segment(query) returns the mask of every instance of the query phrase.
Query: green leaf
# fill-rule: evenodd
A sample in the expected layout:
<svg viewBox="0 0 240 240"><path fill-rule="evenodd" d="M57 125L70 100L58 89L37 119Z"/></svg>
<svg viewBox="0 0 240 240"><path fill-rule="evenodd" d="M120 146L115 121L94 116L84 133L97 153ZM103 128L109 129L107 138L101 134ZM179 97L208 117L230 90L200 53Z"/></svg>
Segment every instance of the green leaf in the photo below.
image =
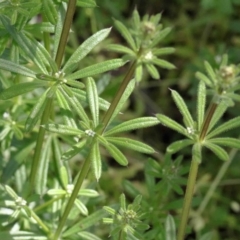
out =
<svg viewBox="0 0 240 240"><path fill-rule="evenodd" d="M88 125L90 120L89 120L87 115L84 109L79 101L75 96L75 94L71 95L73 96L71 97L66 93L68 92L65 92L63 88L59 87L61 88L59 88L62 93L65 97L66 99L72 106L76 111L79 116L84 122L85 123Z"/></svg>
<svg viewBox="0 0 240 240"><path fill-rule="evenodd" d="M204 146L209 149L220 159L224 161L227 161L229 158L228 153L221 147L220 147L217 145L208 141L205 141Z"/></svg>
<svg viewBox="0 0 240 240"><path fill-rule="evenodd" d="M198 88L198 92L197 109L198 126L198 130L199 132L201 128L203 123L205 113L206 97L206 87L204 83L205 82L200 81L199 84Z"/></svg>
<svg viewBox="0 0 240 240"><path fill-rule="evenodd" d="M54 25L56 25L57 21L58 14L56 8L55 4L54 4L53 0L43 0L42 4L43 12L46 17L48 21Z"/></svg>
<svg viewBox="0 0 240 240"><path fill-rule="evenodd" d="M4 185L5 189L10 196L15 200L18 199L18 196L15 192L10 186L6 185L5 186Z"/></svg>
<svg viewBox="0 0 240 240"><path fill-rule="evenodd" d="M157 119L159 120L161 124L170 128L186 136L188 136L187 134L187 130L181 125L175 121L168 117L162 114L156 114Z"/></svg>
<svg viewBox="0 0 240 240"><path fill-rule="evenodd" d="M167 151L168 152L172 154L176 153L177 152L185 147L190 146L188 145L194 144L194 141L193 140L185 139L184 140L180 140L173 143L168 146Z"/></svg>
<svg viewBox="0 0 240 240"><path fill-rule="evenodd" d="M135 72L135 76L136 82L140 82L142 78L143 74L143 68L142 64L138 64L140 65L137 65Z"/></svg>
<svg viewBox="0 0 240 240"><path fill-rule="evenodd" d="M66 84L76 88L80 88L80 89L85 87L84 83L81 82L76 80L67 80Z"/></svg>
<svg viewBox="0 0 240 240"><path fill-rule="evenodd" d="M159 124L159 122L157 118L155 117L140 117L142 118L138 118L131 120L129 120L118 125L108 130L104 133L104 136L107 136L112 135L117 133L122 132L133 130L141 128L150 127Z"/></svg>
<svg viewBox="0 0 240 240"><path fill-rule="evenodd" d="M60 175L61 181L65 189L67 188L68 182L68 175L67 170L65 166L61 166L60 171Z"/></svg>
<svg viewBox="0 0 240 240"><path fill-rule="evenodd" d="M74 202L75 205L84 216L87 216L88 214L88 210L84 204L77 198L76 198Z"/></svg>
<svg viewBox="0 0 240 240"><path fill-rule="evenodd" d="M218 83L217 82L216 75L213 69L210 64L206 61L204 62L205 68L206 70L208 75L214 84Z"/></svg>
<svg viewBox="0 0 240 240"><path fill-rule="evenodd" d="M0 93L0 98L1 100L5 100L18 96L22 94L27 93L37 88L39 88L47 85L43 82L37 82L33 81L35 82L27 82L21 83L11 86L11 87L4 90Z"/></svg>
<svg viewBox="0 0 240 240"><path fill-rule="evenodd" d="M127 47L117 44L110 44L106 46L106 50L116 52L127 54L131 56L135 56L136 55L134 51Z"/></svg>
<svg viewBox="0 0 240 240"><path fill-rule="evenodd" d="M159 73L157 69L154 65L150 64L146 63L148 64L145 64L148 71L152 78L157 79L161 78L160 77Z"/></svg>
<svg viewBox="0 0 240 240"><path fill-rule="evenodd" d="M11 61L6 60L2 59L0 59L0 69L1 69L12 72L13 73L19 74L25 76L33 78L35 78L35 73L31 70L23 66L21 66Z"/></svg>
<svg viewBox="0 0 240 240"><path fill-rule="evenodd" d="M165 60L155 58L149 61L154 64L163 68L169 69L169 70L177 68L174 66L174 65Z"/></svg>
<svg viewBox="0 0 240 240"><path fill-rule="evenodd" d="M102 171L102 165L100 153L98 141L96 139L96 141L93 146L92 149L91 155L92 165L92 169L94 174L97 181L100 179Z"/></svg>
<svg viewBox="0 0 240 240"><path fill-rule="evenodd" d="M118 68L122 66L127 62L121 59L111 59L113 60L104 61L90 66L82 69L70 75L66 76L66 79L69 80L73 80L88 77L105 72Z"/></svg>
<svg viewBox="0 0 240 240"><path fill-rule="evenodd" d="M91 78L89 78L88 77L86 86L87 98L90 109L94 124L94 127L97 127L99 123L99 109L98 94L96 86L94 80Z"/></svg>
<svg viewBox="0 0 240 240"><path fill-rule="evenodd" d="M47 191L47 194L52 196L59 195L66 195L67 194L66 190L60 189L51 189Z"/></svg>
<svg viewBox="0 0 240 240"><path fill-rule="evenodd" d="M106 140L109 142L119 146L131 149L139 152L146 153L153 153L156 151L153 148L148 145L138 141L132 139L120 137L106 137Z"/></svg>
<svg viewBox="0 0 240 240"><path fill-rule="evenodd" d="M92 189L80 189L79 193L78 194L82 196L91 197L95 197L99 196L99 193L96 191Z"/></svg>
<svg viewBox="0 0 240 240"><path fill-rule="evenodd" d="M110 154L119 164L123 166L127 166L128 164L128 162L126 158L122 152L116 147L112 144L110 143L108 144L104 144L104 145Z"/></svg>
<svg viewBox="0 0 240 240"><path fill-rule="evenodd" d="M236 117L236 118L230 120L224 123L215 129L207 135L207 139L209 139L219 134L230 130L236 128L240 126L240 117Z"/></svg>
<svg viewBox="0 0 240 240"><path fill-rule="evenodd" d="M151 48L155 46L163 39L169 34L172 29L173 28L168 27L164 29L158 33L159 34L155 36L153 40L149 47Z"/></svg>
<svg viewBox="0 0 240 240"><path fill-rule="evenodd" d="M176 240L176 228L175 224L174 219L171 215L168 215L165 221L165 239L168 240Z"/></svg>
<svg viewBox="0 0 240 240"><path fill-rule="evenodd" d="M192 157L193 161L196 161L200 164L202 160L202 148L200 143L196 143L193 145L192 152Z"/></svg>
<svg viewBox="0 0 240 240"><path fill-rule="evenodd" d="M51 132L60 134L69 135L80 135L80 136L86 133L83 132L83 131L76 128L71 127L66 125L58 124L46 124L42 126L44 127L44 128Z"/></svg>
<svg viewBox="0 0 240 240"><path fill-rule="evenodd" d="M186 127L192 127L193 129L194 125L194 122L190 113L183 99L175 90L171 90L171 93L174 100L183 117L183 120Z"/></svg>
<svg viewBox="0 0 240 240"><path fill-rule="evenodd" d="M86 240L102 240L102 239L93 234L89 232L83 231L79 232L78 231L78 235L81 239Z"/></svg>
<svg viewBox="0 0 240 240"><path fill-rule="evenodd" d="M70 159L76 155L80 152L82 147L85 145L87 140L85 139L82 140L76 144L74 145L69 149L62 155L62 160L64 160L65 161Z"/></svg>
<svg viewBox="0 0 240 240"><path fill-rule="evenodd" d="M35 233L23 231L17 231L13 233L7 232L7 231L5 232L0 232L0 238L6 240L48 240L48 238L44 236L39 235Z"/></svg>
<svg viewBox="0 0 240 240"><path fill-rule="evenodd" d="M79 7L83 7L92 8L97 6L96 2L93 0L77 0L76 6L77 5Z"/></svg>
<svg viewBox="0 0 240 240"><path fill-rule="evenodd" d="M165 47L167 48L153 49L152 51L153 55L158 56L170 54L175 52L175 48L169 47Z"/></svg>
<svg viewBox="0 0 240 240"><path fill-rule="evenodd" d="M133 38L131 34L128 29L127 29L125 25L123 25L120 21L116 20L114 20L114 24L117 29L121 34L130 46L136 53L137 49L137 48Z"/></svg>
<svg viewBox="0 0 240 240"><path fill-rule="evenodd" d="M72 55L69 59L64 66L62 70L63 72L68 73L75 69L76 68L76 64L88 54L97 44L107 37L109 33L111 30L111 28L107 28L109 29L104 29L99 31L90 37L81 44Z"/></svg>
<svg viewBox="0 0 240 240"><path fill-rule="evenodd" d="M209 139L208 142L214 143L214 144L226 146L228 147L240 149L240 140L238 139L227 137L223 137L225 138L219 138Z"/></svg>
<svg viewBox="0 0 240 240"><path fill-rule="evenodd" d="M213 83L210 81L208 77L200 72L197 72L195 75L197 79L200 79L198 80L202 81L208 86L212 88L213 87Z"/></svg>

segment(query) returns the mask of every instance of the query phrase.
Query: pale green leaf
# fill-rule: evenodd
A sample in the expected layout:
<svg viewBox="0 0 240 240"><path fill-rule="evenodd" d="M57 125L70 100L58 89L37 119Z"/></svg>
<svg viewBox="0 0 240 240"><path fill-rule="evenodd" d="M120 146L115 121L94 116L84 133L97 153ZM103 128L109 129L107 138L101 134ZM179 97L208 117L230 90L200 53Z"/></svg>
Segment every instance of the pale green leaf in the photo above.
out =
<svg viewBox="0 0 240 240"><path fill-rule="evenodd" d="M71 127L66 125L58 124L46 124L42 126L44 127L44 128L51 132L60 134L69 135L74 135L78 136L77 135L81 136L81 135L85 134L83 131L76 128Z"/></svg>
<svg viewBox="0 0 240 240"><path fill-rule="evenodd" d="M194 144L194 141L189 139L183 139L185 140L180 140L173 143L168 146L167 151L168 152L172 154L173 154L186 147L192 144Z"/></svg>
<svg viewBox="0 0 240 240"><path fill-rule="evenodd" d="M127 210L126 205L126 199L125 194L122 193L120 196L120 204L121 208L125 211Z"/></svg>
<svg viewBox="0 0 240 240"><path fill-rule="evenodd" d="M240 140L238 139L227 137L222 137L224 138L219 138L209 139L208 142L214 143L214 144L226 146L228 147L240 149Z"/></svg>
<svg viewBox="0 0 240 240"><path fill-rule="evenodd" d="M135 72L135 76L136 82L140 82L142 78L143 74L143 68L142 64L138 64L140 65L137 65Z"/></svg>
<svg viewBox="0 0 240 240"><path fill-rule="evenodd" d="M155 36L153 40L149 47L151 47L151 48L155 46L163 39L169 34L172 29L173 28L168 27L164 29L158 33L159 34Z"/></svg>
<svg viewBox="0 0 240 240"><path fill-rule="evenodd" d="M176 240L176 228L175 224L174 219L171 215L168 215L165 221L165 236L166 240Z"/></svg>
<svg viewBox="0 0 240 240"><path fill-rule="evenodd" d="M21 83L14 85L9 88L6 89L1 92L0 93L0 99L2 100L6 100L20 95L23 94L27 93L41 87L46 86L46 83L44 82L37 82L33 81L35 82L27 82Z"/></svg>
<svg viewBox="0 0 240 240"><path fill-rule="evenodd" d="M127 42L129 44L133 51L137 51L136 45L133 38L131 34L124 24L123 24L119 21L118 20L114 20L114 24L115 26Z"/></svg>
<svg viewBox="0 0 240 240"><path fill-rule="evenodd" d="M82 68L81 70L77 71L70 75L66 76L67 81L68 80L73 80L88 77L98 74L102 73L118 68L122 66L127 62L121 59L111 59L113 60L109 60L94 64L88 67Z"/></svg>
<svg viewBox="0 0 240 240"><path fill-rule="evenodd" d="M51 189L47 191L47 194L51 196L60 195L66 195L67 194L66 190L60 189Z"/></svg>
<svg viewBox="0 0 240 240"><path fill-rule="evenodd" d="M186 127L194 127L194 122L190 113L183 99L175 90L171 90L171 93L174 100L183 117L183 120Z"/></svg>
<svg viewBox="0 0 240 240"><path fill-rule="evenodd" d="M151 154L149 153L153 153L156 151L153 148L148 145L138 141L132 139L120 137L106 137L106 139L107 141L116 145L122 147L128 148L139 152L146 153Z"/></svg>
<svg viewBox="0 0 240 240"><path fill-rule="evenodd" d="M212 88L213 86L213 84L209 78L205 75L200 72L197 72L195 75L197 79L200 79L198 80L202 81L208 86Z"/></svg>
<svg viewBox="0 0 240 240"><path fill-rule="evenodd" d="M213 69L210 64L206 61L204 62L205 68L206 70L208 75L214 84L218 83L217 82L216 75Z"/></svg>
<svg viewBox="0 0 240 240"><path fill-rule="evenodd" d="M74 202L75 205L84 216L87 216L88 214L88 210L84 204L77 198L76 198Z"/></svg>
<svg viewBox="0 0 240 240"><path fill-rule="evenodd" d="M161 48L153 49L152 51L153 55L158 56L164 55L171 54L175 52L175 48L169 47L165 47L167 48Z"/></svg>
<svg viewBox="0 0 240 240"><path fill-rule="evenodd" d="M186 136L188 136L187 134L187 130L181 125L175 121L168 117L162 114L156 114L157 119L159 120L161 124L170 128Z"/></svg>
<svg viewBox="0 0 240 240"><path fill-rule="evenodd" d="M102 165L100 153L98 141L96 141L93 146L92 149L91 156L92 168L94 175L97 180L97 182L100 178L102 173Z"/></svg>
<svg viewBox="0 0 240 240"><path fill-rule="evenodd" d="M11 232L7 231L5 232L0 232L0 239L7 240L47 240L49 239L45 236L42 236L38 234L30 232L24 231L17 231Z"/></svg>
<svg viewBox="0 0 240 240"><path fill-rule="evenodd" d="M43 3L42 7L44 15L48 21L54 25L56 25L57 21L58 14L56 8L56 7L53 0L43 0L42 5Z"/></svg>
<svg viewBox="0 0 240 240"><path fill-rule="evenodd" d="M23 66L21 66L11 61L6 60L2 59L0 59L0 69L1 69L12 72L13 73L19 74L25 76L33 78L35 78L35 73L31 70Z"/></svg>
<svg viewBox="0 0 240 240"><path fill-rule="evenodd" d="M168 61L161 59L153 58L155 59L153 59L149 61L154 64L163 68L169 69L169 70L177 68L173 65L174 64L168 62Z"/></svg>
<svg viewBox="0 0 240 240"><path fill-rule="evenodd" d="M150 127L159 124L159 122L157 118L155 117L140 117L142 118L138 118L131 120L129 120L118 125L108 130L104 133L104 136L107 136L122 132L133 130L141 128Z"/></svg>
<svg viewBox="0 0 240 240"><path fill-rule="evenodd" d="M81 7L92 8L97 6L96 2L93 0L77 0L76 6L77 5L79 7Z"/></svg>
<svg viewBox="0 0 240 240"><path fill-rule="evenodd" d="M69 80L69 78L65 84L69 85L73 87L78 88L80 89L85 87L84 83L81 82L77 80Z"/></svg>
<svg viewBox="0 0 240 240"><path fill-rule="evenodd" d="M108 44L110 45L106 45L106 50L116 52L127 54L131 56L135 56L136 55L134 51L127 47L117 44Z"/></svg>
<svg viewBox="0 0 240 240"><path fill-rule="evenodd" d="M205 113L206 97L206 87L204 83L205 82L200 81L199 83L198 90L197 108L198 129L200 132L201 127L203 123Z"/></svg>
<svg viewBox="0 0 240 240"><path fill-rule="evenodd" d="M68 73L75 69L76 68L76 64L88 54L97 44L106 38L111 30L111 28L107 28L109 29L104 29L99 31L90 37L81 44L72 55L69 59L64 66L62 70L63 72Z"/></svg>
<svg viewBox="0 0 240 240"><path fill-rule="evenodd" d="M146 63L148 64L145 64L146 67L149 73L153 79L159 79L160 77L159 73L157 69L154 65L150 64Z"/></svg>
<svg viewBox="0 0 240 240"><path fill-rule="evenodd" d="M202 148L200 143L195 143L192 148L192 157L193 161L196 161L200 164L202 160Z"/></svg>
<svg viewBox="0 0 240 240"><path fill-rule="evenodd" d="M227 93L225 96L230 98L235 101L240 102L240 95L239 94L231 93Z"/></svg>
<svg viewBox="0 0 240 240"><path fill-rule="evenodd" d="M94 127L97 127L99 123L99 109L98 94L97 90L96 85L93 79L89 77L87 80L86 86L87 98L90 109L94 124Z"/></svg>
<svg viewBox="0 0 240 240"><path fill-rule="evenodd" d="M236 118L230 120L224 123L212 131L207 135L207 139L209 139L219 134L230 130L236 128L240 126L240 117L236 117Z"/></svg>
<svg viewBox="0 0 240 240"><path fill-rule="evenodd" d="M127 166L128 164L128 162L124 154L116 147L114 145L109 143L110 144L103 145L105 146L107 150L110 154L119 164L123 166Z"/></svg>
<svg viewBox="0 0 240 240"><path fill-rule="evenodd" d="M60 169L60 178L63 185L66 190L68 183L68 174L67 170L65 166L61 166Z"/></svg>
<svg viewBox="0 0 240 240"><path fill-rule="evenodd" d="M82 196L91 197L95 197L99 196L99 193L96 191L92 189L81 189L78 194Z"/></svg>
<svg viewBox="0 0 240 240"><path fill-rule="evenodd" d="M116 210L110 207L106 206L104 206L103 209L109 214L113 216L116 214Z"/></svg>
<svg viewBox="0 0 240 240"><path fill-rule="evenodd" d="M229 158L228 153L221 147L220 147L217 145L208 141L207 140L204 144L205 147L209 149L220 159L224 161L227 161Z"/></svg>
<svg viewBox="0 0 240 240"><path fill-rule="evenodd" d="M83 231L82 232L78 232L78 236L82 238L80 239L87 240L102 240L102 238L100 238L93 234L89 232Z"/></svg>
<svg viewBox="0 0 240 240"><path fill-rule="evenodd" d="M18 196L15 192L10 186L6 185L4 185L5 189L10 196L15 200L18 199Z"/></svg>

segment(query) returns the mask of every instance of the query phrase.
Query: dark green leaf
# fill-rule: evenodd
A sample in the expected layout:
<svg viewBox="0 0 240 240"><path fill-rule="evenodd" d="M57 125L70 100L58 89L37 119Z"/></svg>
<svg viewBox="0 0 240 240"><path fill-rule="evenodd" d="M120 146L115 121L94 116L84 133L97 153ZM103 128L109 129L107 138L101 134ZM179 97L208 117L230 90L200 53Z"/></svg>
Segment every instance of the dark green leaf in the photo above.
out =
<svg viewBox="0 0 240 240"><path fill-rule="evenodd" d="M227 137L223 137L225 138L217 138L209 139L208 142L214 143L214 144L226 146L228 147L240 149L240 140L238 139Z"/></svg>
<svg viewBox="0 0 240 240"><path fill-rule="evenodd" d="M43 0L42 5L43 3L43 12L46 17L48 21L54 25L56 25L57 21L58 14L56 8L56 7L53 0Z"/></svg>
<svg viewBox="0 0 240 240"><path fill-rule="evenodd" d="M183 148L192 144L194 144L194 141L193 140L185 139L184 140L180 140L173 143L168 146L167 151L168 152L172 154L176 153L177 152Z"/></svg>
<svg viewBox="0 0 240 240"><path fill-rule="evenodd" d="M47 124L43 125L44 128L51 132L57 133L59 134L70 135L74 135L78 136L77 135L81 136L81 135L85 134L83 131L76 128L71 127L66 125L58 124Z"/></svg>
<svg viewBox="0 0 240 240"><path fill-rule="evenodd" d="M93 146L92 148L91 157L92 165L92 169L96 179L97 179L97 181L100 179L102 171L102 165L100 153L98 141L96 141Z"/></svg>
<svg viewBox="0 0 240 240"><path fill-rule="evenodd" d="M222 148L217 145L212 143L208 141L207 140L204 144L205 147L209 149L219 158L224 161L227 161L229 158L228 153Z"/></svg>

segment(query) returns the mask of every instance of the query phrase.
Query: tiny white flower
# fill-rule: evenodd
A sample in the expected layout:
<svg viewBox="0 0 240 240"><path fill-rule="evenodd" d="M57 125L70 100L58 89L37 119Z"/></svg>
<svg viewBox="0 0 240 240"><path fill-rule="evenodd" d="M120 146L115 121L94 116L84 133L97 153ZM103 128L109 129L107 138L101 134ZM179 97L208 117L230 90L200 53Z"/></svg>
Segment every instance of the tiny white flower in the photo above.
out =
<svg viewBox="0 0 240 240"><path fill-rule="evenodd" d="M3 116L4 119L8 119L10 116L10 114L6 112L5 113L4 111Z"/></svg>
<svg viewBox="0 0 240 240"><path fill-rule="evenodd" d="M21 197L18 197L15 201L18 206L24 206L28 203Z"/></svg>
<svg viewBox="0 0 240 240"><path fill-rule="evenodd" d="M194 134L194 129L191 127L187 127L187 132L190 134Z"/></svg>
<svg viewBox="0 0 240 240"><path fill-rule="evenodd" d="M153 59L153 55L151 51L149 51L145 56L144 58L147 60L152 60Z"/></svg>
<svg viewBox="0 0 240 240"><path fill-rule="evenodd" d="M68 194L71 194L74 188L74 185L73 184L69 184L68 183L67 188L66 190Z"/></svg>
<svg viewBox="0 0 240 240"><path fill-rule="evenodd" d="M94 137L95 133L94 131L90 130L85 130L85 133L89 136Z"/></svg>

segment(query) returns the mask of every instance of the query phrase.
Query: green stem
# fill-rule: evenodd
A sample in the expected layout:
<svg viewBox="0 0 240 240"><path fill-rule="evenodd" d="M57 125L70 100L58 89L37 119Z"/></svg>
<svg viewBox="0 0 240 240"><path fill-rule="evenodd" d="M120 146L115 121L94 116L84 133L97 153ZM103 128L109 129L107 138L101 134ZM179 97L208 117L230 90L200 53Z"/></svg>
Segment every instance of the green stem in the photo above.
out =
<svg viewBox="0 0 240 240"><path fill-rule="evenodd" d="M49 229L41 220L35 213L35 212L31 210L31 216L38 224L43 230L45 232L48 234L50 233L50 230Z"/></svg>
<svg viewBox="0 0 240 240"><path fill-rule="evenodd" d="M40 161L41 154L42 148L43 143L45 134L45 128L44 128L40 126L39 132L37 138L36 146L32 162L32 164L30 176L30 191L32 192L35 186L35 182L39 165ZM47 101L46 106L41 119L41 123L39 124L43 125L46 123L47 123L49 116L51 112L51 108L53 100L52 98L48 98Z"/></svg>
<svg viewBox="0 0 240 240"><path fill-rule="evenodd" d="M192 160L188 179L186 192L185 194L183 208L181 217L180 224L177 237L177 240L184 240L185 232L189 214L190 209L195 186L198 170L199 163L197 161L193 160Z"/></svg>
<svg viewBox="0 0 240 240"><path fill-rule="evenodd" d="M66 221L71 209L72 209L74 202L78 195L78 193L81 187L83 182L87 175L90 169L91 165L91 150L93 146L95 143L96 136L91 143L89 153L84 163L80 172L72 193L71 196L68 201L65 209L61 218L57 229L54 236L53 235L53 240L57 240L61 233ZM135 70L136 65L135 61L130 67L117 92L112 102L103 119L103 126L101 134L104 131L108 124L114 111L122 96L128 84L132 78Z"/></svg>
<svg viewBox="0 0 240 240"><path fill-rule="evenodd" d="M71 27L72 21L74 14L76 6L76 0L69 0L68 6L64 22L60 40L58 47L57 53L55 61L59 69L61 68L61 64L65 50L65 48L69 34L70 29Z"/></svg>

